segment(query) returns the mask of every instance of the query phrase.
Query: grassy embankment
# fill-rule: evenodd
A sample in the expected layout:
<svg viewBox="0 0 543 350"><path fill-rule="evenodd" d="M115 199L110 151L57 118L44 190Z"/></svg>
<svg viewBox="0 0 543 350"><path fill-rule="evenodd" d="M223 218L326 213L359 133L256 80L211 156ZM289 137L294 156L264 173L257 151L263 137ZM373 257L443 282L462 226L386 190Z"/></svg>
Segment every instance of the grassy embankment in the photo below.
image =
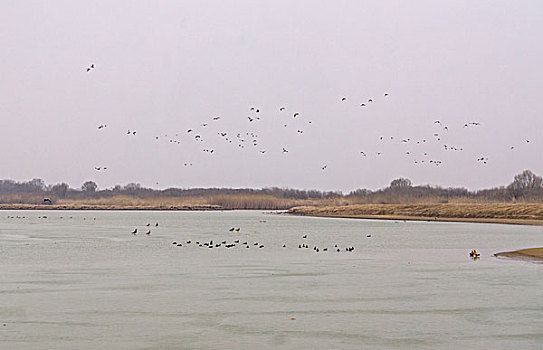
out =
<svg viewBox="0 0 543 350"><path fill-rule="evenodd" d="M480 204L470 204L449 203L445 204L370 204L343 206L331 206L325 207L305 206L290 208L288 214L327 217L380 219L401 220L450 221L496 223L513 224L543 225L543 204L500 204L496 203Z"/></svg>

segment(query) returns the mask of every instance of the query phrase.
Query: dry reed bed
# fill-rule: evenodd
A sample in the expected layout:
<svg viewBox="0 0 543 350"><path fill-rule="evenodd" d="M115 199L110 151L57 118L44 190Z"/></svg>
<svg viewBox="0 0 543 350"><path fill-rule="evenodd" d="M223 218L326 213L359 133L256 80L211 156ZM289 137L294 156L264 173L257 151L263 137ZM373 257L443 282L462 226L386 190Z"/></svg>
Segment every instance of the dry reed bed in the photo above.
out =
<svg viewBox="0 0 543 350"><path fill-rule="evenodd" d="M492 220L525 220L537 224L543 224L543 204L501 204L492 203L488 204L376 204L360 205L325 207L311 207L307 206L290 208L289 214L301 215L335 217L378 217L399 218L442 219L467 219L467 221L483 221L492 222Z"/></svg>
<svg viewBox="0 0 543 350"><path fill-rule="evenodd" d="M43 197L31 202L16 202L0 204L0 209L14 209L28 210L37 209L60 210L191 210L251 209L270 210L281 210L300 205L336 205L341 203L332 199L322 200L304 200L280 198L269 195L233 195L226 195L191 197L149 197L121 196L74 199L54 199L53 205L43 205Z"/></svg>

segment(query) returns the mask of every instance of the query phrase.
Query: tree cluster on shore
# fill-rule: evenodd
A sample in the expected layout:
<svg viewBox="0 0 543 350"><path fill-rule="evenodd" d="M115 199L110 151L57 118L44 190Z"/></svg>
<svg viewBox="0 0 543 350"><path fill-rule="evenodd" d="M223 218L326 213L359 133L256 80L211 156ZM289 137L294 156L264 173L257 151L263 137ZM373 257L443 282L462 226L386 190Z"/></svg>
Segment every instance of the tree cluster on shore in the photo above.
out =
<svg viewBox="0 0 543 350"><path fill-rule="evenodd" d="M300 190L273 187L261 189L241 188L193 188L189 189L173 188L158 190L144 187L134 183L100 190L95 182L87 181L78 189L71 188L65 183L47 185L42 179L34 179L24 182L18 182L11 180L0 180L0 204L44 204L44 198L48 199L45 204L76 203L103 203L99 200L112 204L119 203L124 204L128 202L137 204L166 202L171 203L184 203L195 202L201 204L213 205L227 209L286 209L293 206L309 204L316 205L342 205L372 203L377 204L420 203L483 203L510 202L543 203L543 178L528 170L516 175L508 186L472 191L462 188L444 188L437 186L414 186L409 179L399 178L392 181L388 187L377 190L359 189L346 194L339 191Z"/></svg>

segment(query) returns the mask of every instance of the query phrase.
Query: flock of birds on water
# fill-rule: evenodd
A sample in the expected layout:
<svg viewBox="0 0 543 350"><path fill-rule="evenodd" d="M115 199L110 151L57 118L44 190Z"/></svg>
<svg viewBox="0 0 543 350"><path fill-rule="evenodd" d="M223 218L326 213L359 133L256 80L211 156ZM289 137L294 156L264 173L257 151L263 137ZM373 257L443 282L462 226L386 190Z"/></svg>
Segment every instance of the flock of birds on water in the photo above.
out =
<svg viewBox="0 0 543 350"><path fill-rule="evenodd" d="M222 239L219 241L211 239L207 240L187 240L183 242L179 241L173 241L172 246L181 247L195 246L195 247L211 249L216 248L223 248L228 249L238 247L242 247L249 250L252 246L255 249L261 249L265 248L265 245L258 241L250 242L247 240L243 242L238 238L234 239ZM332 251L341 252L341 251L352 252L355 250L355 246L341 247L337 244L334 244L333 247L320 247L314 244L312 250L317 253L322 252ZM308 234L302 235L303 242L297 245L297 249L309 249L310 245L305 243L308 238ZM145 224L146 229L145 236L151 236L151 223ZM238 233L241 231L241 227L231 227L228 231L231 233ZM136 227L131 233L132 237L138 235L138 228ZM282 248L288 248L287 243L283 243ZM159 227L159 223L155 222L154 227ZM365 238L371 238L372 236L368 234Z"/></svg>
<svg viewBox="0 0 543 350"><path fill-rule="evenodd" d="M248 249L252 247L255 249L262 249L266 246L258 241L250 242L247 240L243 242L239 239L234 239L217 241L213 241L213 239L202 241L196 241L188 240L184 242L173 241L172 245L179 247L194 245L200 248L206 248L211 249L224 247L222 248L228 249L238 247ZM351 252L355 250L355 246L350 246L341 248L338 244L334 244L333 249L331 246L329 251L342 252L340 251ZM297 245L297 249L310 249L310 245L305 243L308 238L307 233L302 236L303 241ZM314 244L312 250L317 253L321 252L327 252L330 247L320 247ZM242 229L239 227L233 227L229 229L230 233L234 231L238 232ZM283 243L282 248L288 248L287 243ZM371 237L371 235L366 235L367 239Z"/></svg>
<svg viewBox="0 0 543 350"><path fill-rule="evenodd" d="M196 240L174 241L171 244L176 247L187 247L191 246L210 249L217 248L222 248L229 249L238 247L248 249L264 249L265 245L261 242L256 241L250 242L246 239L243 243L241 239L235 238L216 240L211 239L201 240ZM332 245L323 247L313 244L308 244L310 238L308 234L303 234L301 237L302 241L294 245L295 248L305 250L312 249L315 253L324 252L351 252L355 251L355 246L341 246L337 243ZM144 225L144 234L149 237L153 234L151 227L158 230L159 222L152 224L149 222ZM241 227L232 227L227 231L232 234L239 234L241 231ZM13 215L8 215L7 219L27 219L27 216ZM141 233L136 226L129 234L134 237ZM73 216L64 217L59 215L58 219L74 219ZM50 219L45 215L39 215L37 219ZM285 241L281 246L283 249L290 248ZM91 218L83 217L82 220L91 220L96 221L96 217ZM372 234L365 234L366 238L371 238ZM266 223L266 220L261 220L260 223Z"/></svg>
<svg viewBox="0 0 543 350"><path fill-rule="evenodd" d="M165 133L152 136L155 142L164 142L174 145L185 145L191 140L201 145L201 153L212 155L223 152L225 148L217 149L217 143L207 142L211 136L206 130L213 125L217 130L215 136L225 144L240 150L249 149L263 155L273 152L287 155L291 152L287 144L272 150L262 146L259 133L254 130L223 130L220 125L222 120L220 115L215 115L203 120L197 125L190 127L185 130L172 133ZM444 152L463 152L465 147L447 142L447 135L453 127L439 120L435 120L433 124L434 130L425 138L412 139L408 137L380 136L375 140L377 146L392 142L405 146L402 152L407 157L411 157L412 164L435 166L443 165L443 160L436 156L436 151L440 150ZM277 106L277 112L287 118L277 118L285 130L292 128L297 135L303 135L313 124L312 120L299 111L291 110L285 106ZM258 106L249 106L247 112L246 121L250 127L265 118L270 114L265 114L263 108ZM365 98L356 102L358 108L367 109L371 106L383 101L392 95L388 92L384 92L381 99L373 97ZM362 149L356 152L362 159L386 156L385 152L377 150L371 151ZM470 121L457 126L460 129L478 128L482 126L481 122L475 121ZM488 155L480 155L473 160L483 165L488 163L490 159ZM138 130L128 129L125 134L130 137L139 137ZM197 161L188 160L182 162L184 167L192 167ZM344 96L339 99L338 103L348 104L352 99ZM98 172L107 170L108 166L96 165L93 169ZM87 73L91 73L95 68L94 63L85 68ZM325 162L319 167L321 171L327 171L329 167ZM98 131L107 128L107 124L99 124ZM519 144L509 146L510 151L519 148ZM530 140L524 139L521 144L530 144ZM424 149L418 148L425 145L432 145Z"/></svg>

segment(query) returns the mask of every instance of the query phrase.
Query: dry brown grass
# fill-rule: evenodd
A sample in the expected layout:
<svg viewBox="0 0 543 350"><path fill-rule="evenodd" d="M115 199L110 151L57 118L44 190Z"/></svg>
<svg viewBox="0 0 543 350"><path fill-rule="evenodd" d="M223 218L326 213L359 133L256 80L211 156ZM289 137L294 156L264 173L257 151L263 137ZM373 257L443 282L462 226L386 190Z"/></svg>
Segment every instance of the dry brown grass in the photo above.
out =
<svg viewBox="0 0 543 350"><path fill-rule="evenodd" d="M543 204L498 204L494 203L484 204L450 203L446 204L373 204L329 207L295 207L290 209L289 214L330 217L369 218L400 219L437 220L516 223L543 224Z"/></svg>
<svg viewBox="0 0 543 350"><path fill-rule="evenodd" d="M61 210L188 210L192 209L201 210L216 210L222 208L210 204L205 198L193 197L185 197L181 198L175 197L147 198L141 198L126 196L113 196L115 197L72 199L56 200L53 205L46 205L42 204L43 198L36 204L28 203L20 203L0 204L0 209L38 209Z"/></svg>
<svg viewBox="0 0 543 350"><path fill-rule="evenodd" d="M305 199L307 200L300 199L280 198L269 195L220 195L218 196L214 196L209 199L209 204L220 206L225 209L255 209L278 210L287 209L296 206L305 206L312 205L310 206L323 205L337 205L341 203L337 200L333 199Z"/></svg>
<svg viewBox="0 0 543 350"><path fill-rule="evenodd" d="M91 209L114 210L182 210L199 209L203 210L240 209L283 210L294 206L307 205L337 205L345 203L334 199L316 200L301 200L275 197L270 195L254 195L233 194L229 195L186 197L144 197L124 196L72 199L54 199L54 205L43 205L43 197L37 197L30 201L27 195L18 202L17 198L11 198L0 205L0 209L59 209L87 210Z"/></svg>
<svg viewBox="0 0 543 350"><path fill-rule="evenodd" d="M65 200L58 200L56 204L61 205L94 205L98 206L137 207L137 206L150 207L165 208L173 206L194 206L209 205L209 202L204 199L206 198L190 197L161 197L157 198L153 197L149 198L141 198L129 196L115 196L113 197L92 198L72 200L73 199Z"/></svg>

